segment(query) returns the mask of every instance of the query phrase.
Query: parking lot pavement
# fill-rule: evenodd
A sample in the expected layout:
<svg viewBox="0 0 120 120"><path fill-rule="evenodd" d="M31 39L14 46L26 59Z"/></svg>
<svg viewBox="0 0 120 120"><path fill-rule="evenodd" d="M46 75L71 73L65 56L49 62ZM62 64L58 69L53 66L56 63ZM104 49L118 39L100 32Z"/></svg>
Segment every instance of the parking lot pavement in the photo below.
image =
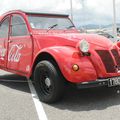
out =
<svg viewBox="0 0 120 120"><path fill-rule="evenodd" d="M50 105L42 103L43 106L47 116L48 120L120 120L120 95L119 90L117 94L118 89L114 88L104 88L84 89L82 90L70 89L71 88L67 89L65 97L60 101L56 103ZM31 94L26 78L1 71L0 72L0 120L38 120L38 116L36 110Z"/></svg>
<svg viewBox="0 0 120 120"><path fill-rule="evenodd" d="M32 98L28 85L27 81L25 77L23 77L9 73L2 71L0 71L0 120L38 120L37 112L36 111Z"/></svg>
<svg viewBox="0 0 120 120"><path fill-rule="evenodd" d="M66 95L63 99L63 100L57 103L51 105L43 104L44 108L49 119L50 120L120 120L120 94L119 94L115 91L118 89L106 88L94 88L94 89L76 90L68 90Z"/></svg>

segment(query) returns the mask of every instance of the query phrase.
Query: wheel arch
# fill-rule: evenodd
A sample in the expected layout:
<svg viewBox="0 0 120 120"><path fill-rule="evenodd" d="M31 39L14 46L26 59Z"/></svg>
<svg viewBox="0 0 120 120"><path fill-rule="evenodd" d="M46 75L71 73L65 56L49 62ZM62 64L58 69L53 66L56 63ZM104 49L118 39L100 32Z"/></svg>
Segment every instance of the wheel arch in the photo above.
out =
<svg viewBox="0 0 120 120"><path fill-rule="evenodd" d="M55 58L53 57L54 56L47 52L42 52L38 54L36 58L32 67L31 73L31 77L33 75L35 68L35 67L39 62L43 60L47 60L54 64L55 66L58 70L60 74L64 77L57 62Z"/></svg>

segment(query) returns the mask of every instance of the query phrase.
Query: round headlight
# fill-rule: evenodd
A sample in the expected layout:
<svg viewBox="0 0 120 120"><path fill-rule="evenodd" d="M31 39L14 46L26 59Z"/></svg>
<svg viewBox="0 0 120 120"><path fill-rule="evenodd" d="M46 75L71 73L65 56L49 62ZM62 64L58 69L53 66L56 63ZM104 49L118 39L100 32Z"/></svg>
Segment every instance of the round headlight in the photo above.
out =
<svg viewBox="0 0 120 120"><path fill-rule="evenodd" d="M85 53L89 51L89 43L85 40L81 40L80 45L79 46L81 51Z"/></svg>

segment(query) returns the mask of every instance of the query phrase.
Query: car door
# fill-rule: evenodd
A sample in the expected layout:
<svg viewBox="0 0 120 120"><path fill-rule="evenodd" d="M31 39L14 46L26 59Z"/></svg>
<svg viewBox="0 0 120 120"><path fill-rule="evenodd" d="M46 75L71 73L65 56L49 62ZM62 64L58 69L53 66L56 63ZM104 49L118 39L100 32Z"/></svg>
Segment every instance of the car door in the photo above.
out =
<svg viewBox="0 0 120 120"><path fill-rule="evenodd" d="M7 62L7 45L9 33L9 29L10 17L8 16L4 18L3 19L0 23L0 67L2 68L6 68Z"/></svg>
<svg viewBox="0 0 120 120"><path fill-rule="evenodd" d="M32 40L28 29L25 21L23 17L23 16L15 14L13 14L11 18L10 33L9 41L8 54L8 61L7 66L9 69L24 73L25 74L29 72L30 70L30 68L32 60Z"/></svg>

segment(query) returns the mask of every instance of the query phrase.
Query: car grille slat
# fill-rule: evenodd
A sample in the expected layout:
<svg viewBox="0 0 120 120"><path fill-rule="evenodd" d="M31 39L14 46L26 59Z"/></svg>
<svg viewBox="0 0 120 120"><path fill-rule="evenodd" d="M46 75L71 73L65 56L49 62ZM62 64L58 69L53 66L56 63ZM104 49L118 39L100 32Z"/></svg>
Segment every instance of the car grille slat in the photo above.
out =
<svg viewBox="0 0 120 120"><path fill-rule="evenodd" d="M113 55L118 66L120 67L120 57L118 51L116 49L112 49L111 51Z"/></svg>
<svg viewBox="0 0 120 120"><path fill-rule="evenodd" d="M105 67L106 71L106 72L111 73L115 73L116 71L115 64L111 55L109 51L107 50L96 50L97 53L100 57Z"/></svg>

